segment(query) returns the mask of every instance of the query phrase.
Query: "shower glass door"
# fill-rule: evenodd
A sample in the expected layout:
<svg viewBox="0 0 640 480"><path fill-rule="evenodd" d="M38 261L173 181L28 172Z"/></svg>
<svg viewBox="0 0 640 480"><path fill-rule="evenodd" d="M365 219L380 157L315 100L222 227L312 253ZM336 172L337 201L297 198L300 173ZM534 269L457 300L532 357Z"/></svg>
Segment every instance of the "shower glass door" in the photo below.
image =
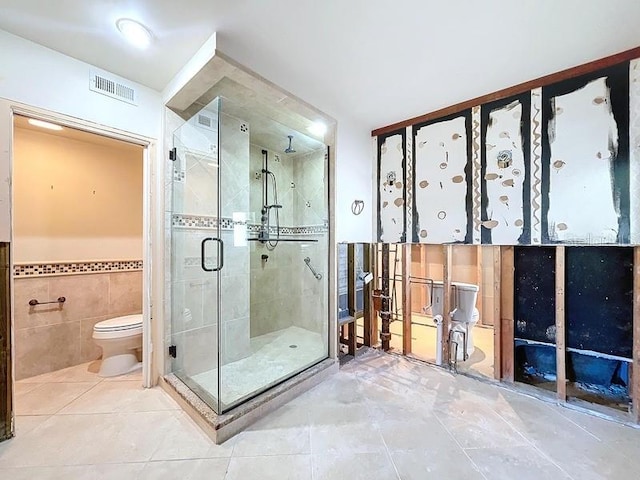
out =
<svg viewBox="0 0 640 480"><path fill-rule="evenodd" d="M224 266L225 254L219 219L220 176L219 159L219 100L216 99L173 132L173 148L171 156L172 181L171 228L171 336L169 355L172 359L171 370L204 401L216 411L220 412L220 390L218 370L219 363L220 272Z"/></svg>
<svg viewBox="0 0 640 480"><path fill-rule="evenodd" d="M211 101L198 101L181 114L187 118L173 135L171 235L172 259L171 284L171 322L172 370L185 384L218 413L223 413L326 358L328 354L328 296L329 260L327 148L322 142L241 104L222 98Z"/></svg>

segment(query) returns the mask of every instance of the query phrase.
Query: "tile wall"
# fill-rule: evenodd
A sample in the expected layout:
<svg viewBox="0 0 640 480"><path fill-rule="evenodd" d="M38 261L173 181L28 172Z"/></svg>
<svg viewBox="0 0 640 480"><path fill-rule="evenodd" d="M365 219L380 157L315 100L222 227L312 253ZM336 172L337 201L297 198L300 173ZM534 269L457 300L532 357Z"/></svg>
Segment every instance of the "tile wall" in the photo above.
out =
<svg viewBox="0 0 640 480"><path fill-rule="evenodd" d="M291 227L297 233L294 238L307 238L318 242L280 242L273 252L257 242L251 245L250 265L251 271L251 338L293 326L304 328L322 334L326 326L327 314L328 251L326 229L322 228L327 218L327 210L324 171L325 166L324 151L319 150L310 153L291 155L269 151L269 170L273 171L277 180L278 202L283 207L280 211L280 227ZM263 162L262 147L251 144L250 182L251 186L250 201L252 217L259 224L262 201L262 180L254 175L262 169ZM322 276L321 280L316 279L304 261L308 256L311 264ZM269 181L269 203L275 203L271 181ZM300 235L303 227L316 227L308 230L315 233ZM269 256L266 261L262 259L263 254Z"/></svg>
<svg viewBox="0 0 640 480"><path fill-rule="evenodd" d="M14 320L16 381L22 379L101 358L101 351L92 340L93 327L98 322L110 318L142 312L142 270L109 272L68 275L40 275L14 278ZM35 299L41 302L56 299L62 296L66 298L65 304L30 306L28 300Z"/></svg>

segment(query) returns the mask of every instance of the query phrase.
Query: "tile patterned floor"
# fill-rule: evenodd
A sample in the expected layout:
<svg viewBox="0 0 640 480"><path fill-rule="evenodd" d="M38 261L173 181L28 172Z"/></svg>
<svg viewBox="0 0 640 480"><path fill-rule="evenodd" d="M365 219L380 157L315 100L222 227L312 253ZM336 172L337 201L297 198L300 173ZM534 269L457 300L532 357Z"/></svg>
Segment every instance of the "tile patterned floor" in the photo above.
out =
<svg viewBox="0 0 640 480"><path fill-rule="evenodd" d="M326 358L328 349L320 334L298 327L293 326L275 332L251 338L251 355L237 361L226 364L222 368L221 388L223 404L229 405L253 394L267 385L276 383L296 372L316 363L319 359ZM192 376L192 380L196 382L214 397L218 398L218 368Z"/></svg>
<svg viewBox="0 0 640 480"><path fill-rule="evenodd" d="M259 479L326 480L503 479L610 479L623 480L640 478L640 431L534 399L462 376L455 376L438 369L397 356L370 352L346 364L334 377L286 405L221 446L214 445L160 389L140 389L140 379L133 377L101 381L81 366L19 382L17 398L17 437L0 445L0 479L117 479L246 480Z"/></svg>

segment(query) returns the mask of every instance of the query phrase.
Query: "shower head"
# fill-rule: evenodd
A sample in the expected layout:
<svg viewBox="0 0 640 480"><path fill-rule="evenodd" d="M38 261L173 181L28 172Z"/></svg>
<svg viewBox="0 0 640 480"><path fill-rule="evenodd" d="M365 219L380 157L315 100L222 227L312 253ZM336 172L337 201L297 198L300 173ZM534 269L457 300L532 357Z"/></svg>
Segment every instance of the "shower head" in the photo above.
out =
<svg viewBox="0 0 640 480"><path fill-rule="evenodd" d="M288 147L284 150L284 153L290 154L296 152L296 150L292 148L292 143L293 135L288 135L289 143Z"/></svg>

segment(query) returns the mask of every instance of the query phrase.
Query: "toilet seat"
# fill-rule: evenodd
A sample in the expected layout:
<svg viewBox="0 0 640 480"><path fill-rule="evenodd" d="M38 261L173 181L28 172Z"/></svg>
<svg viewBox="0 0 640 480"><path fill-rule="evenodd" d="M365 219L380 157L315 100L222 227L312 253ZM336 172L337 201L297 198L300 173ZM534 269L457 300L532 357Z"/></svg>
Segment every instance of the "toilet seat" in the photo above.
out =
<svg viewBox="0 0 640 480"><path fill-rule="evenodd" d="M142 314L134 314L110 319L99 322L93 327L93 338L98 339L113 339L134 336L142 333Z"/></svg>

